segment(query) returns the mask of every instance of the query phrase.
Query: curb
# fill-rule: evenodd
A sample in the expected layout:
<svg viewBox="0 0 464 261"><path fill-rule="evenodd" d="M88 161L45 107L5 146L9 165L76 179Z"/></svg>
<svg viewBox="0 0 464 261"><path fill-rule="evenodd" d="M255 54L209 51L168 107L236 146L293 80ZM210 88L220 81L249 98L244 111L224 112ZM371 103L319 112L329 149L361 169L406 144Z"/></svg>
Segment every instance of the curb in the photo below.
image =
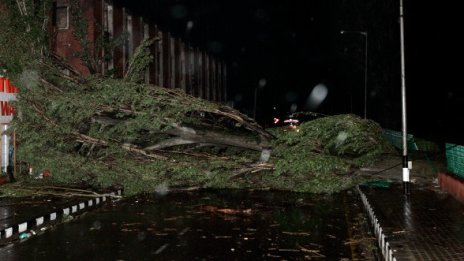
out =
<svg viewBox="0 0 464 261"><path fill-rule="evenodd" d="M35 228L43 225L47 222L54 221L59 219L66 215L83 212L84 209L98 206L102 203L106 202L109 196L122 196L122 190L117 190L116 192L112 192L106 195L99 197L80 202L56 211L50 213L46 215L37 217L25 222L18 224L13 225L4 229L0 230L0 240L2 240L10 238L17 234L27 231L29 229Z"/></svg>
<svg viewBox="0 0 464 261"><path fill-rule="evenodd" d="M374 229L374 233L376 237L379 248L380 247L383 258L383 260L390 261L395 261L397 260L394 254L395 250L391 247L387 237L383 231L382 227L381 227L378 219L375 214L373 209L370 204L365 194L363 193L358 185L356 188L361 197L364 206L366 210L369 215L370 222Z"/></svg>

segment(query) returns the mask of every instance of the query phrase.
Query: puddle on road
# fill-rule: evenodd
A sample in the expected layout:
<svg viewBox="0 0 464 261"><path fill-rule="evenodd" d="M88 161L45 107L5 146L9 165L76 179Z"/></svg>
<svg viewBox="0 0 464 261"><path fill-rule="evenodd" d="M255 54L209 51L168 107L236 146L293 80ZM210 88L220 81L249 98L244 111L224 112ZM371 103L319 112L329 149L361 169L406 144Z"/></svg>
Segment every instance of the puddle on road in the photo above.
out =
<svg viewBox="0 0 464 261"><path fill-rule="evenodd" d="M163 196L157 195L142 196L126 199L85 214L69 223L60 225L51 230L20 243L7 246L0 251L0 260L53 260L70 259L107 260L253 260L271 259L310 260L339 260L345 258L351 259L352 251L347 243L350 225L345 213L347 209L343 202L354 202L356 196L348 192L327 196L306 194L275 192L206 191L183 193L171 193Z"/></svg>

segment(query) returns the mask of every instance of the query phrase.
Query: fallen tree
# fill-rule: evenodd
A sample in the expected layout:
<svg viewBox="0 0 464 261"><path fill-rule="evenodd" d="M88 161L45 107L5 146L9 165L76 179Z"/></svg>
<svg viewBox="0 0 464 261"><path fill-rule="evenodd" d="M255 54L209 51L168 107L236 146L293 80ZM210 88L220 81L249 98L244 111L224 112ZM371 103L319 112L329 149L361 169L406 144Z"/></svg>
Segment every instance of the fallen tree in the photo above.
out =
<svg viewBox="0 0 464 261"><path fill-rule="evenodd" d="M14 20L28 15L23 12L16 16L6 16L2 18L6 24L23 30L24 35L2 26L0 33L23 48L25 55L17 52L6 46L0 45L0 58L13 80L22 89L15 105L18 114L13 123L18 139L18 160L40 172L46 170L52 173L50 177L38 180L23 172L18 178L40 186L54 184L97 188L122 187L126 194L157 191L162 192L174 187L231 188L274 189L307 192L334 192L362 182L367 178L352 174L355 169L370 163L390 148L383 140L381 128L376 123L351 115L329 116L301 124L299 132L276 130L266 131L252 119L232 108L191 96L178 89L169 89L140 83L140 73L149 60L149 53L139 50L134 52L144 57L131 61L134 65L125 79L106 78L95 75L85 78L73 73L72 69L53 55L41 50L45 41L42 37L43 27L36 27L46 22L46 15L42 16L43 22L30 23L30 19ZM146 47L157 39L152 39L140 48ZM64 68L70 71L71 75L62 73Z"/></svg>
<svg viewBox="0 0 464 261"><path fill-rule="evenodd" d="M40 170L48 169L52 174L52 178L40 180L74 185L79 184L98 188L121 187L129 194L154 191L163 191L172 187L191 187L274 189L308 192L334 192L364 182L367 178L352 174L356 169L374 162L380 155L389 149L382 136L382 129L374 122L351 115L328 116L304 123L299 127L298 132L281 129L266 131L250 118L231 108L190 96L179 90L167 89L155 86L131 83L123 80L94 78L83 80L60 79L59 85L42 78L36 87L22 91L16 105L21 114L14 122L19 142L18 158ZM269 161L262 161L262 152L271 153Z"/></svg>

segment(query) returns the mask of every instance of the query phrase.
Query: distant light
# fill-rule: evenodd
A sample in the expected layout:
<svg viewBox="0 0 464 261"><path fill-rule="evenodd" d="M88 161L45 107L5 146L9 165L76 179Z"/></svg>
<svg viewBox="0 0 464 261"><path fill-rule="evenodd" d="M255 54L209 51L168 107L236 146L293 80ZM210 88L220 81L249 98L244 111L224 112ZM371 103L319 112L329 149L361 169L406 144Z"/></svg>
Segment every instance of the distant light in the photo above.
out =
<svg viewBox="0 0 464 261"><path fill-rule="evenodd" d="M288 119L283 122L288 123L292 123L290 124L294 123L298 123L300 121L296 119Z"/></svg>
<svg viewBox="0 0 464 261"><path fill-rule="evenodd" d="M275 117L273 119L273 123L276 124L280 122L280 119Z"/></svg>

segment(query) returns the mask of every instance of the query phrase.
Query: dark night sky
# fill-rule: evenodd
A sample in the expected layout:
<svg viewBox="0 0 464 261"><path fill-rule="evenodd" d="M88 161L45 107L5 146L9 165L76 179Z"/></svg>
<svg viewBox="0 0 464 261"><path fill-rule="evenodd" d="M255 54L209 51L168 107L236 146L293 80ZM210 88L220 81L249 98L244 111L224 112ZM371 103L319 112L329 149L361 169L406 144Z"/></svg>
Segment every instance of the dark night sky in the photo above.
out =
<svg viewBox="0 0 464 261"><path fill-rule="evenodd" d="M328 114L353 113L363 116L364 68L364 41L362 35L340 35L340 30L368 31L368 90L367 115L384 127L401 130L400 81L399 0L388 1L382 0L237 0L233 1L201 0L146 0L138 2L132 9L151 19L175 35L226 60L229 66L230 86L229 98L237 108L251 115L253 110L254 90L258 88L257 118L261 121L269 119L272 115L272 107L277 106L280 113L289 113L291 104L299 105L297 110L305 110L304 104L310 92L317 84L322 83L328 88L327 98L315 111ZM459 37L462 21L456 1L447 0L438 2L405 0L406 82L408 98L408 126L410 134L440 142L453 142L464 144L461 112L464 105L464 96L460 78L463 42ZM188 21L193 22L193 30L186 30ZM259 89L259 81L265 78L266 85ZM136 1L119 0L133 6Z"/></svg>

